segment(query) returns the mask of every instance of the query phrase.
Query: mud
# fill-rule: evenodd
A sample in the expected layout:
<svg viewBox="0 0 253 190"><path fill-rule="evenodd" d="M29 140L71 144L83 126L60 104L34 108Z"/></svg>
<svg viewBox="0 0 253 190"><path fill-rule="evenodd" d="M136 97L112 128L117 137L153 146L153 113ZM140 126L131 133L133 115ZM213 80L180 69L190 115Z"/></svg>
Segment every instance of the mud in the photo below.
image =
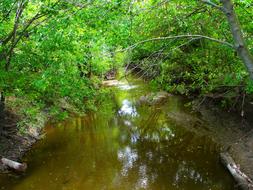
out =
<svg viewBox="0 0 253 190"><path fill-rule="evenodd" d="M8 159L16 161L20 161L23 156L39 138L41 133L42 132L37 129L39 128L29 128L27 133L25 134L21 134L18 130L17 124L20 119L18 116L8 110L4 112L4 116L1 122L0 123L2 129L3 129L0 135L0 157L8 158ZM8 168L4 167L0 162L0 172L3 173L8 172Z"/></svg>

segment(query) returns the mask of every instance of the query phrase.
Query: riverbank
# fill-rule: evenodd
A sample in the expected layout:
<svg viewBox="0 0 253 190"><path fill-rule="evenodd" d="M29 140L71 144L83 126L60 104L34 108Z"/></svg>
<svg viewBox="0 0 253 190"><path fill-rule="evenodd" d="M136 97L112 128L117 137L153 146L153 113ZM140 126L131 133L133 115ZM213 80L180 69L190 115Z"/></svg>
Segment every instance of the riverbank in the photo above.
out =
<svg viewBox="0 0 253 190"><path fill-rule="evenodd" d="M171 122L183 127L188 131L192 132L198 136L212 139L214 143L221 145L222 149L219 150L220 153L225 151L230 153L245 174L252 178L253 164L251 155L253 155L250 148L252 147L253 138L251 134L251 122L240 117L236 114L223 111L212 105L207 102L204 104L195 104L201 106L194 106L191 108L192 112L183 112L176 109L171 112L164 113ZM36 142L39 138L46 121L49 117L48 112L42 112L39 118L32 120L38 122L31 125L27 129L27 133L23 134L16 130L12 135L11 138L2 139L1 144L5 145L6 149L2 151L2 155L14 160L20 160L24 153L31 148L32 144ZM154 107L158 104L164 104L166 100L174 97L174 95L163 92L155 92L148 94L143 94L135 103L138 108L141 104L145 104L145 108ZM12 121L11 125L17 129L17 123L21 118L14 114L15 110L9 108L6 113L8 121ZM124 83L112 81L106 81L107 86L118 86L122 89L131 89L138 86L135 85L131 86L131 88ZM63 110L68 110L70 109L65 102ZM37 131L33 126L36 126ZM204 161L205 158L200 158ZM196 108L193 111L192 108ZM109 83L113 85L108 85ZM203 142L205 144L209 143Z"/></svg>
<svg viewBox="0 0 253 190"><path fill-rule="evenodd" d="M6 107L4 113L4 118L1 123L3 131L0 137L0 156L12 160L16 161L20 161L26 152L30 150L33 144L42 137L42 131L49 116L47 113L41 110L35 114L33 119L31 121L29 116L24 114L21 114L20 109L22 109L18 106L9 107L11 106L9 105L15 103L8 98L6 102ZM7 172L7 168L0 163L0 172ZM28 119L30 122L27 124Z"/></svg>
<svg viewBox="0 0 253 190"><path fill-rule="evenodd" d="M252 109L251 103L244 106L245 111L243 117L239 114L235 112L228 112L214 104L212 100L207 100L203 103L202 101L196 99L195 101L191 102L192 106L190 108L192 113L182 112L171 112L167 113L167 117L172 121L181 126L185 126L186 130L191 131L196 134L200 136L205 136L213 140L217 144L221 145L221 149L219 151L220 155L225 155L222 153L225 153L235 161L236 172L239 172L235 175L239 175L244 178L241 180L239 179L240 184L243 180L247 181L247 185L242 185L241 189L251 189L253 184L252 182L253 176L253 155L253 131L252 127L253 123L251 115ZM154 105L158 103L163 104L164 99L174 95L163 92L159 92L157 93L151 93L145 96L141 96L137 103L138 104L143 104ZM232 163L226 163L222 162L225 168ZM247 187L248 184L251 187Z"/></svg>
<svg viewBox="0 0 253 190"><path fill-rule="evenodd" d="M187 130L192 131L197 134L207 136L222 147L219 153L225 152L229 153L234 160L241 171L246 174L249 178L253 179L253 148L253 132L252 125L253 127L252 112L253 108L251 103L246 104L242 110L243 114L231 111L227 111L219 107L213 103L211 98L209 102L208 99L205 102L198 100L192 102L192 112L195 114L189 114L185 113L183 114L180 112L167 113L168 118L174 121L178 124L183 126L187 126ZM174 95L164 92L160 92L156 93L150 93L140 97L136 104L147 104L150 106L157 104L163 104L163 101ZM119 84L114 81L107 81L106 84L108 86L113 86Z"/></svg>
<svg viewBox="0 0 253 190"><path fill-rule="evenodd" d="M249 177L253 180L253 148L252 150L253 144L253 127L252 129L253 124L252 119L249 115L250 111L248 107L246 114L245 112L245 117L241 117L239 114L224 111L217 108L207 102L206 104L201 105L198 109L201 118L204 122L208 124L208 132L213 139L222 144L224 148L223 151L228 152L232 157L241 170Z"/></svg>
<svg viewBox="0 0 253 190"><path fill-rule="evenodd" d="M252 130L253 123L250 114L251 107L247 105L246 110L244 117L241 116L237 113L233 112L229 112L221 109L214 105L212 101L206 101L205 103L201 103L198 101L193 102L193 109L195 114L197 114L197 117L191 117L193 116L188 114L170 113L169 112L168 117L173 120L180 125L187 126L187 129L201 135L207 136L217 143L222 145L222 150L221 148L220 153L226 152L233 158L239 170L245 174L251 179L253 179L253 148L253 128ZM253 187L249 187L250 190Z"/></svg>
<svg viewBox="0 0 253 190"><path fill-rule="evenodd" d="M229 190L233 189L234 182L227 171L219 163L218 155L219 145L208 138L195 134L167 117L167 113L189 113L189 109L184 107L184 98L163 93L158 95L143 81L134 79L129 81L123 80L114 87L110 87L111 93L103 103L97 107L97 111L89 112L83 117L73 116L63 122L48 125L45 129L47 135L35 145L31 151L22 159L29 166L24 174L13 177L9 175L0 176L1 186L7 189L19 190L34 189L44 189L46 183L48 189L98 189L158 189L192 189L196 190L209 189ZM146 96L152 92L153 97L144 105L138 101L141 96ZM164 100L158 101L159 96Z"/></svg>
<svg viewBox="0 0 253 190"><path fill-rule="evenodd" d="M49 107L45 109L39 108L34 105L26 99L21 99L13 97L6 97L6 106L4 114L4 121L0 122L3 128L3 132L0 136L0 158L2 157L7 158L11 160L21 162L24 155L31 149L34 144L44 136L43 131L46 124L49 120L54 121L59 121L63 120L72 115L82 115L86 114L65 100L61 99L57 101L58 106L56 111L50 111ZM0 162L0 173L4 173L8 172L8 168L6 167Z"/></svg>

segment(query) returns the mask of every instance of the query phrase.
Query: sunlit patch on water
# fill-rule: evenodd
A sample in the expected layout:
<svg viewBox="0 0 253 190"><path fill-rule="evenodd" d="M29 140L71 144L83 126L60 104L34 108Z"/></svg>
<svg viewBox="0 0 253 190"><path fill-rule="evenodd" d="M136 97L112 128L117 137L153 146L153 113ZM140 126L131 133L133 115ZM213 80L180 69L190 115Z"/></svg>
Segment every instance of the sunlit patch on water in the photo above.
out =
<svg viewBox="0 0 253 190"><path fill-rule="evenodd" d="M119 89L123 90L127 90L134 89L138 87L138 85L133 85L122 83L121 82L118 86Z"/></svg>
<svg viewBox="0 0 253 190"><path fill-rule="evenodd" d="M118 151L118 158L119 160L123 165L121 172L122 176L127 176L128 172L133 166L135 161L137 160L138 156L137 152L135 152L135 151L131 149L132 148L128 146L126 147L125 148Z"/></svg>
<svg viewBox="0 0 253 190"><path fill-rule="evenodd" d="M108 81L103 81L102 83L104 86L111 87L115 86L121 90L128 90L133 89L138 87L138 85L131 84L126 81L112 80L106 80Z"/></svg>
<svg viewBox="0 0 253 190"><path fill-rule="evenodd" d="M149 184L147 183L149 183L149 179L148 178L146 165L143 165L139 167L139 175L140 177L137 183L137 185L136 189L147 189Z"/></svg>
<svg viewBox="0 0 253 190"><path fill-rule="evenodd" d="M133 123L132 125L131 121L127 120L125 120L123 121L126 126L131 127L132 127Z"/></svg>
<svg viewBox="0 0 253 190"><path fill-rule="evenodd" d="M121 116L124 115L128 115L134 117L138 116L138 114L136 108L133 104L133 103L128 100L129 99L124 99L122 102L122 106L118 112Z"/></svg>

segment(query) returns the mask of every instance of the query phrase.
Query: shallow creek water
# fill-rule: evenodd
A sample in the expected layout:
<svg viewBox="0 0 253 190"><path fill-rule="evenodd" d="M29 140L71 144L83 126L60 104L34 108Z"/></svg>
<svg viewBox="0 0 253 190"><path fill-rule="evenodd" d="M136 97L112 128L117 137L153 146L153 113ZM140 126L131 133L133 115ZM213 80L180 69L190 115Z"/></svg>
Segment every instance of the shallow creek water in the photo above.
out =
<svg viewBox="0 0 253 190"><path fill-rule="evenodd" d="M100 106L96 112L90 113L83 117L72 118L65 122L54 125L47 125L46 130L46 137L37 143L24 159L28 164L28 171L21 175L13 174L0 176L0 189L13 190L137 190L141 189L154 190L233 190L234 184L229 174L219 163L218 154L220 146L204 135L199 135L192 132L185 126L179 125L167 117L167 113L190 113L184 106L185 101L181 97L172 96L165 102L159 105L139 105L135 102L143 95L147 94L150 90L148 86L141 81L132 80L130 83L124 82L115 87L111 87L113 95Z"/></svg>

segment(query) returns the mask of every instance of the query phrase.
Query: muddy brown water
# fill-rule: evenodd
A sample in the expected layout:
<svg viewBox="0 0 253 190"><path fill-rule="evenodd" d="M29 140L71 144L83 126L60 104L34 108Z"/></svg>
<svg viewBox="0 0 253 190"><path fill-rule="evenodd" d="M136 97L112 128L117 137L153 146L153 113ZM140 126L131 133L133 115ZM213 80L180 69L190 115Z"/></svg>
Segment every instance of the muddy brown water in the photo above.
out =
<svg viewBox="0 0 253 190"><path fill-rule="evenodd" d="M47 125L46 130L46 137L37 143L24 159L29 165L27 172L21 175L16 174L0 175L0 189L9 190L143 190L231 190L235 188L232 178L219 162L218 153L221 147L205 135L200 135L191 131L185 126L180 125L167 117L167 113L174 113L191 114L188 109L184 107L185 102L182 98L174 96L169 97L167 101L159 105L135 105L141 95L147 94L150 90L148 85L137 79L130 82L124 82L112 88L113 96L101 105L96 112L90 113L83 117L72 118L65 122L54 125ZM182 123L187 126L187 121Z"/></svg>

